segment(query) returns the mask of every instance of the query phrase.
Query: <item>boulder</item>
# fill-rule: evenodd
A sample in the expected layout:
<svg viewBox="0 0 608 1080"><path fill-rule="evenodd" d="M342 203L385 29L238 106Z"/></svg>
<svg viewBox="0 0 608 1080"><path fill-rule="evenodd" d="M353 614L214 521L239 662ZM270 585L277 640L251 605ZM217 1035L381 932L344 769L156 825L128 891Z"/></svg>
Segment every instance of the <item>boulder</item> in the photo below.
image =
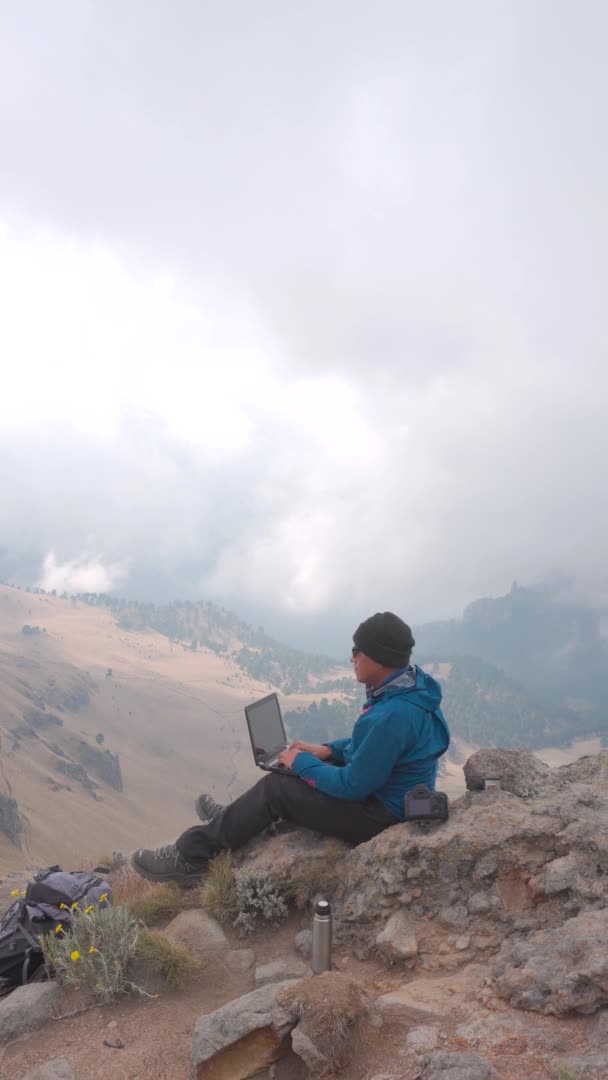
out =
<svg viewBox="0 0 608 1080"><path fill-rule="evenodd" d="M185 948L190 955L196 959L204 962L210 953L229 948L229 943L218 921L202 909L191 909L179 913L164 930L166 937Z"/></svg>
<svg viewBox="0 0 608 1080"><path fill-rule="evenodd" d="M555 1064L559 1071L558 1076L569 1078L574 1077L578 1080L588 1077L598 1078L608 1075L608 1052L594 1052L592 1053L582 1053L565 1055L555 1060Z"/></svg>
<svg viewBox="0 0 608 1080"><path fill-rule="evenodd" d="M46 1023L54 1013L62 995L59 985L53 981L33 983L17 988L0 1000L0 1046L27 1032L37 1029Z"/></svg>
<svg viewBox="0 0 608 1080"><path fill-rule="evenodd" d="M376 937L376 945L384 957L391 962L409 960L417 955L418 949L413 920L410 914L405 910L400 910L390 917L384 929Z"/></svg>
<svg viewBox="0 0 608 1080"><path fill-rule="evenodd" d="M493 1067L486 1059L473 1054L447 1051L435 1051L426 1058L419 1080L491 1080L497 1076Z"/></svg>
<svg viewBox="0 0 608 1080"><path fill-rule="evenodd" d="M427 1024L435 1018L454 1015L454 1001L476 999L490 978L490 969L487 965L469 964L451 976L447 982L447 993L445 976L422 976L411 979L402 986L377 998L375 1003L381 1012L413 1024Z"/></svg>
<svg viewBox="0 0 608 1080"><path fill-rule="evenodd" d="M409 1050L413 1050L417 1053L424 1054L436 1049L439 1041L439 1028L435 1025L422 1025L411 1028L406 1037L406 1044Z"/></svg>
<svg viewBox="0 0 608 1080"><path fill-rule="evenodd" d="M233 854L234 864L285 881L298 872L303 863L309 863L316 858L330 860L335 867L340 863L342 853L345 857L351 848L334 838L329 838L309 830L290 827L286 831L281 823L275 835L260 835Z"/></svg>
<svg viewBox="0 0 608 1080"><path fill-rule="evenodd" d="M542 786L542 782L549 774L550 768L533 755L529 750L521 748L482 748L468 758L464 766L464 772L467 790L483 790L485 777L499 777L501 781L501 789L523 798L538 794Z"/></svg>
<svg viewBox="0 0 608 1080"><path fill-rule="evenodd" d="M279 959L258 967L255 970L255 982L256 986L262 986L268 983L273 983L293 979L303 978L310 975L310 967L300 960L293 958Z"/></svg>
<svg viewBox="0 0 608 1080"><path fill-rule="evenodd" d="M559 1015L573 1011L584 1014L592 1013L602 1006L608 1004L608 908L597 911L588 911L566 921L556 929L532 932L522 939L507 939L501 947L496 963L496 990L510 1005L543 1013Z"/></svg>
<svg viewBox="0 0 608 1080"><path fill-rule="evenodd" d="M295 935L294 943L296 950L306 959L310 959L312 956L313 938L312 930L308 929L303 929Z"/></svg>
<svg viewBox="0 0 608 1080"><path fill-rule="evenodd" d="M46 1062L35 1067L24 1075L22 1080L76 1080L76 1076L70 1064L67 1059L63 1057L50 1059Z"/></svg>
<svg viewBox="0 0 608 1080"><path fill-rule="evenodd" d="M293 1031L291 1039L293 1052L299 1056L304 1062L311 1076L320 1076L330 1071L330 1065L327 1058L322 1054L307 1034L302 1029L299 1024Z"/></svg>
<svg viewBox="0 0 608 1080"><path fill-rule="evenodd" d="M288 981L266 985L236 999L198 1020L193 1033L191 1067L191 1080L245 1080L289 1053L289 1035L296 1022L288 1011L277 1000L277 995L292 983Z"/></svg>
<svg viewBox="0 0 608 1080"><path fill-rule="evenodd" d="M412 823L397 824L348 852L342 864L334 908L340 944L362 960L371 956L379 949L377 939L395 913L407 911L419 950L409 960L410 967L423 967L428 972L452 969L471 959L484 959L496 952L503 939L532 931L556 928L583 911L608 907L608 834L604 824L608 817L608 753L599 754L551 771L524 751L500 750L499 760L512 791L501 788L467 792L452 804L449 820L429 830ZM456 949L451 934L470 939L468 948ZM474 754L469 772L481 759Z"/></svg>

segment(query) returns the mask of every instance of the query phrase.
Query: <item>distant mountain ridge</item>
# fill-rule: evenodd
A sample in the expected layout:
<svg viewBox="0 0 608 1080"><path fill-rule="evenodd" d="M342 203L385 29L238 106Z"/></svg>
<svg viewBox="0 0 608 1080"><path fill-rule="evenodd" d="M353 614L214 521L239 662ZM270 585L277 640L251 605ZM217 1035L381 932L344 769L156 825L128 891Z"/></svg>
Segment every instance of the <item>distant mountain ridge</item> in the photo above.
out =
<svg viewBox="0 0 608 1080"><path fill-rule="evenodd" d="M418 651L439 660L462 656L475 657L495 666L536 695L547 698L574 712L588 731L603 730L608 721L608 642L603 632L602 613L579 603L566 601L551 586L521 587L514 583L509 593L501 597L480 599L467 606L462 619L421 625L417 630Z"/></svg>
<svg viewBox="0 0 608 1080"><path fill-rule="evenodd" d="M479 599L468 606L462 619L426 624L416 628L417 645L414 659L443 682L445 713L454 733L471 744L540 746L567 743L581 736L603 734L608 728L608 701L604 679L608 657L598 614L581 606L562 602L545 589L514 586L505 597ZM158 632L191 653L209 650L253 679L286 695L307 695L309 702L286 708L286 719L293 732L321 740L349 729L362 702L363 688L355 684L348 668L326 655L306 653L276 640L224 608L208 601L176 601L170 604L139 603L102 594L84 593L62 599L110 610L120 629L135 633Z"/></svg>

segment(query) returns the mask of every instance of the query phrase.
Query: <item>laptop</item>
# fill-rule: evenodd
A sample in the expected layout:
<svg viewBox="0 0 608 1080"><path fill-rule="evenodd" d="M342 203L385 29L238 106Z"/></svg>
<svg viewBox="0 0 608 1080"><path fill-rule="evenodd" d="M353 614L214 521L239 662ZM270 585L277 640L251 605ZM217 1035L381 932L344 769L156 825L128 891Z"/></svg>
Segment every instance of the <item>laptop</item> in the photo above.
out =
<svg viewBox="0 0 608 1080"><path fill-rule="evenodd" d="M277 693L273 693L245 707L245 713L255 762L257 766L266 771L273 771L285 774L291 774L292 770L278 763L278 755L289 746L286 736Z"/></svg>

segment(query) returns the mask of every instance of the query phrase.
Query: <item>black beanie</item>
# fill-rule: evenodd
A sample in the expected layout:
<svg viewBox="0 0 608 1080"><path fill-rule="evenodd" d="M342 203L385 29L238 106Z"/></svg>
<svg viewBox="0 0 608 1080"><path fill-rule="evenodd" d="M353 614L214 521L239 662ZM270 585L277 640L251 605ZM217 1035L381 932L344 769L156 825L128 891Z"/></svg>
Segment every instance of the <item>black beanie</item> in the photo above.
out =
<svg viewBox="0 0 608 1080"><path fill-rule="evenodd" d="M353 635L354 645L370 658L386 667L395 668L404 667L409 661L411 651L415 644L411 629L403 620L391 612L378 612L361 623Z"/></svg>

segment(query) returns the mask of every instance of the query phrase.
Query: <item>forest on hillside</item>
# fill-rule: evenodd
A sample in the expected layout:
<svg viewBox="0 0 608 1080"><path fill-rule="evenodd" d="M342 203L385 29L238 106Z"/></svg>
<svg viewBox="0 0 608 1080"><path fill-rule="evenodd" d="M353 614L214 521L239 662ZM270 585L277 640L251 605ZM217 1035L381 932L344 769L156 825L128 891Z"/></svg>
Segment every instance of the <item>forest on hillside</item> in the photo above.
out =
<svg viewBox="0 0 608 1080"><path fill-rule="evenodd" d="M115 616L119 627L126 631L155 631L194 652L204 647L235 662L244 671L257 680L270 683L286 695L313 690L319 693L329 693L350 688L353 679L341 673L334 659L324 655L306 653L281 643L266 634L263 627L253 627L225 608L208 601L178 601L163 605L129 600L102 593L59 594L61 599L109 609ZM41 587L23 590L38 594L46 593ZM54 589L49 595L58 595Z"/></svg>
<svg viewBox="0 0 608 1080"><path fill-rule="evenodd" d="M110 609L124 631L155 630L193 653L205 647L235 663L255 679L277 688L283 694L314 693L316 700L305 709L287 710L284 717L292 732L314 742L348 733L364 700L362 688L353 683L353 677L326 655L305 653L277 641L266 634L263 627L252 627L228 610L209 601L177 601L171 604L140 603L103 594L81 593L70 596L64 592L62 599ZM608 733L608 714L598 707L570 708L558 697L527 686L496 664L472 655L451 653L438 643L437 652L426 647L419 661L422 667L442 661L450 664L450 673L443 685L445 715L453 732L472 744L539 747L549 744L566 744L578 737ZM489 603L480 607L483 612L495 609ZM23 633L42 629L27 626ZM43 589L31 589L32 593L44 593ZM519 592L511 594L519 604Z"/></svg>

